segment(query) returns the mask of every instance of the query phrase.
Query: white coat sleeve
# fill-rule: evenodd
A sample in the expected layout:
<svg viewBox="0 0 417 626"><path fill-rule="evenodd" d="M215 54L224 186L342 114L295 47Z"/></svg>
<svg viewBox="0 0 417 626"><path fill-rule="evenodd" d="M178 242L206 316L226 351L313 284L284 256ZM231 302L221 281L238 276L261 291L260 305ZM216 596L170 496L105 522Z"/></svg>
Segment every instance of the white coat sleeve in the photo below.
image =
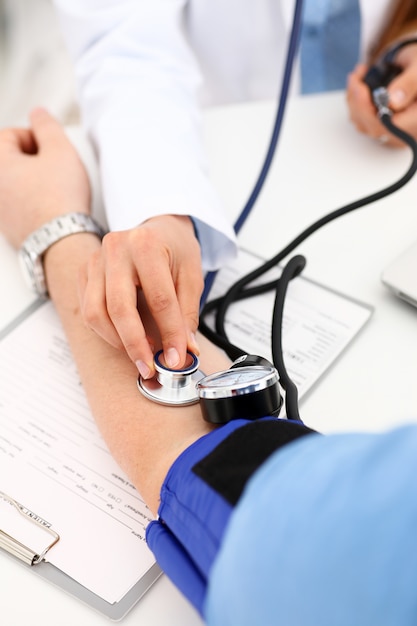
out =
<svg viewBox="0 0 417 626"><path fill-rule="evenodd" d="M204 269L217 269L235 253L234 233L209 178L201 133L201 114L196 95L201 79L198 67L183 30L183 16L186 0L55 0L64 35L75 64L83 122L96 147L99 157L102 189L109 226L113 231L130 228L153 216L164 214L185 214L193 218L202 249Z"/></svg>

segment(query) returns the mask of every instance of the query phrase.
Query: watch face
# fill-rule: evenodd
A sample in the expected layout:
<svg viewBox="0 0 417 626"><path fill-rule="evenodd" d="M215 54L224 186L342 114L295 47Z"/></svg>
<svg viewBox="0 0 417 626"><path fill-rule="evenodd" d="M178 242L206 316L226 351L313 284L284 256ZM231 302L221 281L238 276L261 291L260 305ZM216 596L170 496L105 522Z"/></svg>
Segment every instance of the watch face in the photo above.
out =
<svg viewBox="0 0 417 626"><path fill-rule="evenodd" d="M278 383L278 374L275 368L271 367L253 366L235 368L213 374L205 377L198 384L199 393L201 398L214 398L241 395L253 393L269 387Z"/></svg>

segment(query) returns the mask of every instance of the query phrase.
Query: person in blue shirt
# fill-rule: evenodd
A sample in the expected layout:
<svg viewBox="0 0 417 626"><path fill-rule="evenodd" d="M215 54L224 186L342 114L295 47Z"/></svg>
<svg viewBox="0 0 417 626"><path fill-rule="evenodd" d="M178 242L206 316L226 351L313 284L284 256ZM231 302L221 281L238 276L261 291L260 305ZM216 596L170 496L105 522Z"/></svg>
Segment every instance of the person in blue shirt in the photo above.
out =
<svg viewBox="0 0 417 626"><path fill-rule="evenodd" d="M147 540L161 566L211 626L275 624L286 626L368 626L410 626L417 622L417 480L417 427L415 423L384 433L356 433L324 436L301 424L267 416L255 421L238 419L218 428L204 421L198 404L186 407L162 407L138 393L136 383L137 371L125 352L115 349L84 325L79 306L77 276L87 258L100 253L100 240L94 233L84 232L58 239L44 254L43 263L48 290L65 329L92 411L112 455L131 479L157 518L147 528ZM31 128L0 130L0 230L17 250L28 235L52 219L76 211L88 215L90 200L88 179L78 155L57 122L43 109L31 114ZM224 357L201 337L201 365L207 373L228 367ZM148 329L152 323L144 301L138 302Z"/></svg>

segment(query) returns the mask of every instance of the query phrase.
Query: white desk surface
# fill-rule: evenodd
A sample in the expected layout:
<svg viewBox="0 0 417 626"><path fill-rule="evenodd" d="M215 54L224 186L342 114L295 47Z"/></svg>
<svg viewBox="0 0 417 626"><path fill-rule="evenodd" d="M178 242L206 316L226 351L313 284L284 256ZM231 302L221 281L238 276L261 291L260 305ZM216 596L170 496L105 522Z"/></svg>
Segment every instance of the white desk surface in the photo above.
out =
<svg viewBox="0 0 417 626"><path fill-rule="evenodd" d="M297 250L307 256L305 275L375 306L375 312L370 322L328 373L301 403L301 414L306 424L325 432L351 430L379 430L417 419L417 310L393 297L380 283L380 274L385 265L417 238L417 178L393 196L340 219L314 235ZM241 245L270 257L309 224L325 213L398 180L410 163L409 150L390 150L355 132L348 121L343 94L297 98L290 103L278 151L272 170L254 213L240 235ZM214 179L231 215L236 215L246 199L263 159L275 109L272 102L223 108L207 112L205 129ZM0 592L1 622L8 626L20 626L25 623L47 626L103 626L108 620L38 577L1 552L0 557ZM166 578L162 577L123 621L124 625L163 626L199 626L202 621ZM0 279L3 294L0 310L0 328L5 325L33 300L22 281L14 253L0 237Z"/></svg>

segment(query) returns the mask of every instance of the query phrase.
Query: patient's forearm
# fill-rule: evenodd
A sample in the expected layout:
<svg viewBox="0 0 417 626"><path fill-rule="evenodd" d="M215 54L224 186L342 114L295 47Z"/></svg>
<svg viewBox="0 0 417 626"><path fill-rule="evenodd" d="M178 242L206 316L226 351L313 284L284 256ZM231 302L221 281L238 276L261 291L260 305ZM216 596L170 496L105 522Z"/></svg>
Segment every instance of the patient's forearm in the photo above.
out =
<svg viewBox="0 0 417 626"><path fill-rule="evenodd" d="M209 431L211 427L202 418L198 405L180 408L162 406L149 401L138 392L136 384L138 372L126 355L110 346L84 325L80 312L77 288L77 277L80 266L100 244L95 236L81 233L64 239L50 249L45 260L45 266L49 291L64 327L94 416L102 434L114 457L133 482L153 512L157 510L161 485L169 467L179 454L198 438ZM225 358L202 337L200 341L202 349L201 362L203 370L208 373L228 366Z"/></svg>

